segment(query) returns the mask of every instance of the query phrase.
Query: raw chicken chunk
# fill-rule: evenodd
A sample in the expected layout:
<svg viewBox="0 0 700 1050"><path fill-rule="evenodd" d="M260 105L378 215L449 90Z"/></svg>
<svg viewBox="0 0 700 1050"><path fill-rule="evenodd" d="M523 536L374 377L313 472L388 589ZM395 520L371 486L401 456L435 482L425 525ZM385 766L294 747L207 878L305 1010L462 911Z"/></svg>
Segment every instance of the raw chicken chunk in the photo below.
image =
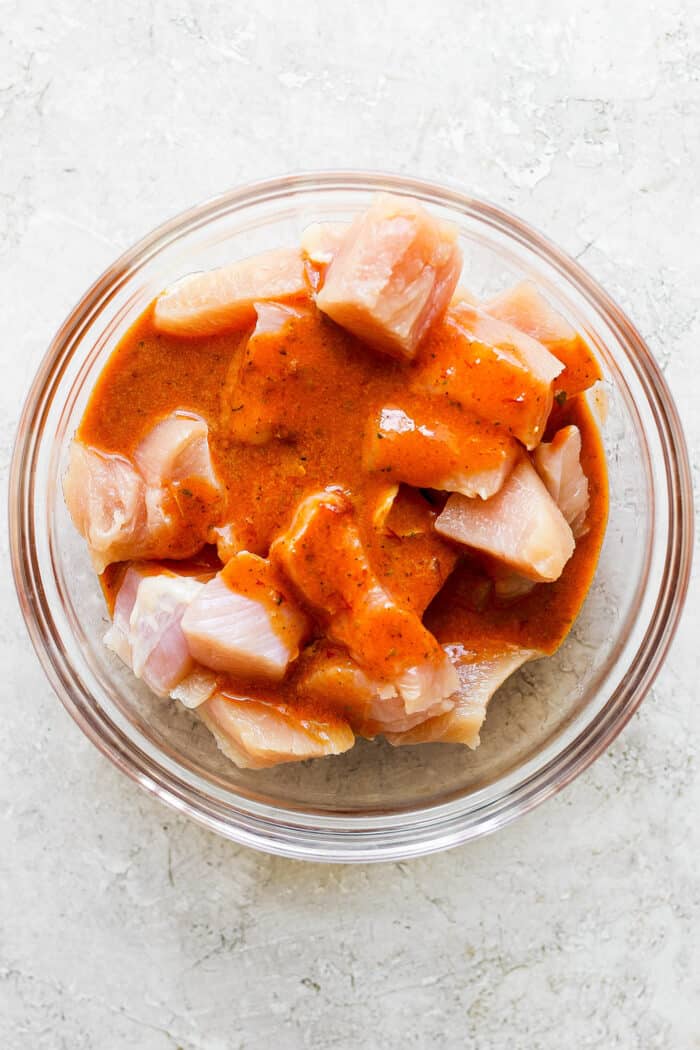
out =
<svg viewBox="0 0 700 1050"><path fill-rule="evenodd" d="M576 426L571 425L560 429L554 437L551 443L543 443L535 451L533 456L535 468L572 529L574 537L578 538L585 530L585 522L589 501L588 481L583 471L580 460L581 452L581 434Z"/></svg>
<svg viewBox="0 0 700 1050"><path fill-rule="evenodd" d="M148 486L155 488L168 486L175 491L185 483L195 479L215 490L219 490L219 483L212 462L208 439L208 426L201 417L182 411L176 411L156 424L139 445L134 455L136 465Z"/></svg>
<svg viewBox="0 0 700 1050"><path fill-rule="evenodd" d="M435 526L438 532L468 546L484 552L502 561L522 575L537 582L552 581L558 578L574 549L574 539L569 526L528 459L524 456L498 494L486 501L471 499L455 494L450 497Z"/></svg>
<svg viewBox="0 0 700 1050"><path fill-rule="evenodd" d="M496 691L510 675L526 662L542 654L532 650L515 648L494 656L484 657L462 651L462 646L450 646L459 676L460 684L456 702L450 711L424 721L406 731L386 734L388 741L395 746L433 742L463 744L474 750L479 744L479 733L486 715L487 704Z"/></svg>
<svg viewBox="0 0 700 1050"><path fill-rule="evenodd" d="M223 570L201 590L187 609L182 621L182 628L193 657L206 667L235 675L280 680L285 674L288 664L298 656L299 647L309 630L308 620L286 594L277 576L265 559L244 551L233 556Z"/></svg>
<svg viewBox="0 0 700 1050"><path fill-rule="evenodd" d="M492 316L507 322L537 340L549 349L554 356L566 366L556 380L554 390L564 392L570 397L585 390L603 376L593 354L583 339L563 316L557 312L532 283L525 281L503 292L483 305L483 309Z"/></svg>
<svg viewBox="0 0 700 1050"><path fill-rule="evenodd" d="M181 628L182 617L188 605L205 585L195 578L157 570L148 565L128 567L116 599L113 624L105 636L105 642L158 696L166 696L192 672L194 664Z"/></svg>
<svg viewBox="0 0 700 1050"><path fill-rule="evenodd" d="M87 541L96 570L100 574L108 564L119 561L173 557L188 557L196 552L205 540L212 516L220 507L221 487L214 470L209 450L206 424L201 418L182 412L176 412L157 423L139 445L134 456L138 470L126 459L89 448L76 439L72 442L68 469L63 480L64 497L74 523Z"/></svg>
<svg viewBox="0 0 700 1050"><path fill-rule="evenodd" d="M540 343L509 325L464 302L450 306L443 325L437 327L423 345L417 361L413 382L416 388L461 404L465 409L503 429L531 449L542 439L553 401L553 381L562 370L562 364Z"/></svg>
<svg viewBox="0 0 700 1050"><path fill-rule="evenodd" d="M411 359L425 333L446 308L457 284L462 265L456 227L432 217L415 200L388 194L379 194L368 209L353 222L328 268L322 287L316 298L319 309L374 348L399 358Z"/></svg>
<svg viewBox="0 0 700 1050"><path fill-rule="evenodd" d="M445 713L454 707L454 697L441 698L428 707L409 714L395 684L370 678L349 656L346 650L320 643L315 646L309 663L296 684L300 695L330 704L347 719L354 731L369 739L381 733L406 731L426 719Z"/></svg>
<svg viewBox="0 0 700 1050"><path fill-rule="evenodd" d="M211 697L219 687L220 681L219 677L212 672L202 667L196 667L193 671L180 681L176 687L170 691L170 696L181 703L189 709L195 709Z"/></svg>
<svg viewBox="0 0 700 1050"><path fill-rule="evenodd" d="M298 419L304 420L302 401L304 387L324 365L324 351L305 336L319 324L317 313L301 305L255 302L256 325L247 341L241 359L235 358L222 396L223 424L229 436L237 442L248 445L263 445L275 440L289 440L293 437Z"/></svg>
<svg viewBox="0 0 700 1050"><path fill-rule="evenodd" d="M110 562L128 559L143 550L148 540L147 515L144 482L127 460L119 456L103 454L74 440L71 445L68 469L63 480L63 490L66 504L75 526L88 543L95 570L100 574Z"/></svg>
<svg viewBox="0 0 700 1050"><path fill-rule="evenodd" d="M301 251L306 264L310 284L314 291L318 291L324 280L328 267L338 252L348 230L351 224L344 222L313 223L304 230L301 240Z"/></svg>
<svg viewBox="0 0 700 1050"><path fill-rule="evenodd" d="M340 754L350 749L354 743L354 735L347 722L329 712L309 710L302 704L292 705L280 701L237 696L224 692L217 692L197 708L198 715L213 734L221 751L239 767L258 769L282 763Z"/></svg>
<svg viewBox="0 0 700 1050"><path fill-rule="evenodd" d="M155 303L154 320L156 328L173 334L187 336L204 336L251 323L254 319L254 304L256 300L286 300L306 297L308 290L301 254L295 249L278 249L210 271L189 275L161 293Z"/></svg>
<svg viewBox="0 0 700 1050"><path fill-rule="evenodd" d="M440 422L430 422L435 413L434 406L409 403L407 407L388 405L381 408L376 418L371 419L367 427L364 450L364 464L368 469L390 473L391 478L413 486L461 493L466 496L487 499L500 489L513 466L518 454L518 444L497 428L473 418L464 418L464 412L440 405Z"/></svg>
<svg viewBox="0 0 700 1050"><path fill-rule="evenodd" d="M207 541L215 546L217 550L217 554L221 562L225 564L229 561L231 557L237 553L243 548L243 544L239 541L235 526L231 523L210 527L207 536Z"/></svg>
<svg viewBox="0 0 700 1050"><path fill-rule="evenodd" d="M327 623L327 638L347 647L352 659L373 677L392 682L401 696L408 714L423 709L452 694L457 684L456 673L437 641L424 627L415 613L398 605L373 573L361 541L349 499L340 490L328 489L306 498L298 507L288 531L273 544L270 554L274 564L278 564L303 598Z"/></svg>

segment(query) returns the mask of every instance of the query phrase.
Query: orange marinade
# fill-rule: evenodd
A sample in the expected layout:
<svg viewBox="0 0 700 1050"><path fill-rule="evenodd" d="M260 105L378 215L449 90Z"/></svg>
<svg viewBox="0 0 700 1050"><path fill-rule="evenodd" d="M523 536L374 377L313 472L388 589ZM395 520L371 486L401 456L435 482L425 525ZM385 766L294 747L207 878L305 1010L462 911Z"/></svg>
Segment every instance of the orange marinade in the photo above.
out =
<svg viewBox="0 0 700 1050"><path fill-rule="evenodd" d="M349 493L369 563L383 586L399 604L417 612L442 644L460 643L476 651L493 651L513 644L551 653L569 631L590 586L604 532L607 513L607 474L598 431L583 394L553 408L546 436L570 422L579 426L582 438L582 464L589 481L590 501L586 534L579 539L574 553L557 582L537 585L530 595L505 604L495 597L479 557L433 532L433 523L447 496L403 486L384 522L381 513L395 483L390 467L370 472L362 462L368 423L386 406L419 407L424 419L427 402L415 381L417 366L395 361L372 350L327 319L309 301L283 329L250 339L251 327L193 340L155 330L150 306L124 336L98 379L77 435L86 445L131 457L140 440L160 419L181 408L206 419L213 462L226 490L225 506L210 506L211 526L233 523L239 546L265 557L273 540L286 530L301 499L332 484ZM284 682L273 690L282 700L292 699L303 657ZM118 568L110 567L102 580L109 603L117 588ZM202 554L207 568L217 563L208 547ZM435 425L443 423L438 396ZM245 683L249 694L257 692L254 683ZM330 563L320 571L333 573Z"/></svg>

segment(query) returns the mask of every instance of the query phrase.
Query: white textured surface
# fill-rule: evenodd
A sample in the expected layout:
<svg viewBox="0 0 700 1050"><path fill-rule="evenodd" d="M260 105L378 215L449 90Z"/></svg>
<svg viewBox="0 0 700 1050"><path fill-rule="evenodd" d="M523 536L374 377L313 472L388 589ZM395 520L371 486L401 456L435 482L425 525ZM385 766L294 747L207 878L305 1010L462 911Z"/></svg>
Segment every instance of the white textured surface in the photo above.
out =
<svg viewBox="0 0 700 1050"><path fill-rule="evenodd" d="M27 641L7 576L2 586L3 722L0 744L0 1042L1 1050L214 1050L305 1047L605 1048L700 1048L699 597L696 570L687 616L657 687L610 752L564 793L497 837L416 863L360 868L306 866L267 858L218 840L161 807L121 776L86 742L50 691ZM236 183L307 166L370 166L446 179L516 210L575 254L630 312L662 363L685 419L696 473L700 454L698 347L700 343L700 8L695 0L524 0L349 4L304 0L279 2L0 0L0 268L3 381L0 385L0 466L5 473L21 398L55 328L91 280L128 244L171 213Z"/></svg>

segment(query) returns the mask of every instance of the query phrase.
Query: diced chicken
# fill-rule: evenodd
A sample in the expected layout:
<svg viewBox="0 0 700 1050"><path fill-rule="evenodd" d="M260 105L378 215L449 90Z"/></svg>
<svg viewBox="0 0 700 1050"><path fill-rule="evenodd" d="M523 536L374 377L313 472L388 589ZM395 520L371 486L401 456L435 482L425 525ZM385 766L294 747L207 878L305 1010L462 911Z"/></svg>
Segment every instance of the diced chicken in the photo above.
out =
<svg viewBox="0 0 700 1050"><path fill-rule="evenodd" d="M552 581L558 578L574 550L574 539L569 526L528 459L524 456L498 494L486 501L472 499L456 494L450 497L435 526L438 532L470 547L484 552L500 560L527 578L536 581Z"/></svg>
<svg viewBox="0 0 700 1050"><path fill-rule="evenodd" d="M210 527L207 536L207 541L216 546L218 556L221 562L225 564L236 554L241 550L243 545L238 539L235 527L232 523L223 525Z"/></svg>
<svg viewBox="0 0 700 1050"><path fill-rule="evenodd" d="M224 692L217 692L197 708L198 715L213 734L221 751L239 767L258 769L284 763L340 754L350 749L354 743L354 736L346 721L332 714L274 700L237 696Z"/></svg>
<svg viewBox="0 0 700 1050"><path fill-rule="evenodd" d="M535 468L572 529L574 537L578 538L585 530L585 521L589 503L588 479L584 473L580 462L581 450L581 437L579 429L575 426L571 425L558 430L551 443L543 443L535 450L533 457Z"/></svg>
<svg viewBox="0 0 700 1050"><path fill-rule="evenodd" d="M182 617L188 606L205 585L191 577L180 577L173 574L160 574L144 578L139 585L135 603L130 616L131 667L136 677L140 678L159 696L167 695L193 670L193 661L181 627Z"/></svg>
<svg viewBox="0 0 700 1050"><path fill-rule="evenodd" d="M103 454L74 440L71 445L68 469L63 480L64 497L74 525L87 541L96 571L100 574L108 564L135 556L143 549L148 533L144 482L128 461L119 456Z"/></svg>
<svg viewBox="0 0 700 1050"><path fill-rule="evenodd" d="M212 462L208 439L208 426L201 417L184 411L176 411L156 424L139 445L134 454L135 463L148 486L157 489L168 485L173 491L194 480L215 490L219 490L219 482Z"/></svg>
<svg viewBox="0 0 700 1050"><path fill-rule="evenodd" d="M351 657L370 675L394 683L409 714L451 695L456 687L456 672L435 639L424 627L415 613L398 605L372 571L362 544L349 499L338 490L329 489L307 497L298 507L288 532L273 543L270 554L274 564L278 564L303 598L327 623L327 638L348 648Z"/></svg>
<svg viewBox="0 0 700 1050"><path fill-rule="evenodd" d="M506 570L503 574L497 575L494 581L494 592L497 598L504 602L514 601L526 596L532 592L536 585L534 581L514 572Z"/></svg>
<svg viewBox="0 0 700 1050"><path fill-rule="evenodd" d="M338 252L350 225L346 222L313 223L304 230L301 240L301 247L302 255L307 265L307 272L311 286L314 291L318 291L325 277L328 267Z"/></svg>
<svg viewBox="0 0 700 1050"><path fill-rule="evenodd" d="M423 336L445 310L457 284L462 265L456 227L432 217L413 199L380 193L366 211L353 222L331 263L316 299L318 307L335 321L376 349L402 359L412 359Z"/></svg>
<svg viewBox="0 0 700 1050"><path fill-rule="evenodd" d="M486 715L487 704L493 695L506 679L527 661L542 655L536 651L515 648L503 653L485 658L462 651L462 646L450 646L456 664L460 682L459 691L454 707L449 712L426 720L407 731L385 734L390 743L396 746L433 742L462 744L474 749L480 744L479 733Z"/></svg>
<svg viewBox="0 0 700 1050"><path fill-rule="evenodd" d="M376 494L372 516L372 521L374 528L381 531L385 529L387 520L397 496L399 492L399 483L394 484L393 483L382 486Z"/></svg>
<svg viewBox="0 0 700 1050"><path fill-rule="evenodd" d="M112 650L127 666L131 667L130 615L135 604L139 585L147 573L146 569L141 566L129 566L124 573L121 580L114 604L112 622L103 639L106 646Z"/></svg>
<svg viewBox="0 0 700 1050"><path fill-rule="evenodd" d="M556 378L555 391L563 391L570 397L585 390L602 377L599 366L592 352L580 335L562 315L557 312L532 283L525 281L503 292L484 304L483 308L492 316L505 321L536 339L550 350L553 355L565 365L565 370Z"/></svg>
<svg viewBox="0 0 700 1050"><path fill-rule="evenodd" d="M119 561L173 557L184 558L196 553L205 540L212 514L220 507L221 488L213 467L208 444L207 425L201 418L182 412L176 412L158 423L140 444L135 453L136 468L121 456L106 454L85 446L77 438L72 442L68 469L63 480L64 496L74 524L87 541L96 570L100 574L108 564Z"/></svg>
<svg viewBox="0 0 700 1050"><path fill-rule="evenodd" d="M402 484L393 498L385 516L378 521L375 513L373 522L374 528L365 531L363 538L367 557L376 576L398 605L421 616L450 575L459 557L456 545L437 534L433 526L446 497L436 493L437 506L418 490ZM381 478L387 475L377 474L377 500L383 490L388 503L390 495L387 489L382 489ZM369 506L376 506L370 495Z"/></svg>
<svg viewBox="0 0 700 1050"><path fill-rule="evenodd" d="M193 669L193 661L181 628L181 621L186 608L204 585L194 577L181 576L165 571L156 571L149 565L137 565L127 569L115 603L113 624L105 636L105 642L158 696L167 696Z"/></svg>
<svg viewBox="0 0 700 1050"><path fill-rule="evenodd" d="M202 667L196 667L192 672L180 681L178 685L170 691L170 696L181 703L189 709L195 709L211 697L218 689L220 682L219 677L212 672Z"/></svg>
<svg viewBox="0 0 700 1050"><path fill-rule="evenodd" d="M454 697L441 698L428 707L409 714L403 699L394 683L372 679L352 660L345 649L319 644L297 683L298 694L320 702L330 704L347 720L355 732L371 739L380 733L405 731L425 720L451 710L454 705Z"/></svg>
<svg viewBox="0 0 700 1050"><path fill-rule="evenodd" d="M256 300L291 300L305 297L308 292L301 255L297 249L278 249L213 270L189 275L165 290L156 301L154 312L154 324L159 330L182 336L204 336L247 325L253 321L255 315L254 304Z"/></svg>
<svg viewBox="0 0 700 1050"><path fill-rule="evenodd" d="M231 438L245 445L262 445L276 439L285 440L293 435L295 415L292 409L298 400L295 385L307 379L317 366L323 367L323 348L319 349L305 334L316 318L303 304L290 305L256 302L256 326L248 339L240 362L234 365L222 401L224 424Z"/></svg>
<svg viewBox="0 0 700 1050"><path fill-rule="evenodd" d="M460 404L475 415L489 421L520 440L528 448L534 448L542 438L553 401L553 381L564 367L543 345L511 326L493 318L479 309L462 302L451 306L442 325L436 327L426 341L418 358L413 382L416 388Z"/></svg>
<svg viewBox="0 0 700 1050"><path fill-rule="evenodd" d="M438 404L438 422L430 422L436 410L434 405L413 405L409 403L408 408L388 405L380 409L377 417L370 420L366 432L364 450L364 463L366 468L390 473L391 478L413 486L461 493L466 496L487 499L500 489L513 466L518 454L518 446L515 440L486 423L474 418L464 418L464 413Z"/></svg>
<svg viewBox="0 0 700 1050"><path fill-rule="evenodd" d="M187 609L182 621L182 628L193 658L206 667L235 675L280 680L286 672L288 664L298 656L300 645L309 630L308 620L285 593L278 578L266 560L243 550L231 558L224 569L204 587Z"/></svg>

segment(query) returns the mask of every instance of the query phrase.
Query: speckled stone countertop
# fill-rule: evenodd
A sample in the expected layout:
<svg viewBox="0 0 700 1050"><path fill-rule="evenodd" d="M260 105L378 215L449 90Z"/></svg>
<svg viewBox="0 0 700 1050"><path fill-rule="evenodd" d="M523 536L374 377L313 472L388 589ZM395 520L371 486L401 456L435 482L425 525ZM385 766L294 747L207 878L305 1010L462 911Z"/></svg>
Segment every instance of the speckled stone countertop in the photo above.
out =
<svg viewBox="0 0 700 1050"><path fill-rule="evenodd" d="M454 1047L463 1050L555 1050L586 1047L679 1050L700 1047L700 783L698 778L700 599L696 569L687 612L670 657L651 695L609 752L562 794L493 838L417 862L363 867L301 865L256 854L213 837L142 794L90 746L50 691L28 642L6 570L2 585L3 725L0 737L0 1046L4 1050L252 1050L312 1048ZM694 1L450 0L363 4L124 0L119 4L66 0L0 1L0 282L2 307L0 468L6 473L21 400L52 333L84 289L117 254L152 226L190 204L240 182L304 167L373 167L447 180L515 210L581 260L631 314L661 363L685 420L696 479L700 449L700 196L700 6Z"/></svg>

